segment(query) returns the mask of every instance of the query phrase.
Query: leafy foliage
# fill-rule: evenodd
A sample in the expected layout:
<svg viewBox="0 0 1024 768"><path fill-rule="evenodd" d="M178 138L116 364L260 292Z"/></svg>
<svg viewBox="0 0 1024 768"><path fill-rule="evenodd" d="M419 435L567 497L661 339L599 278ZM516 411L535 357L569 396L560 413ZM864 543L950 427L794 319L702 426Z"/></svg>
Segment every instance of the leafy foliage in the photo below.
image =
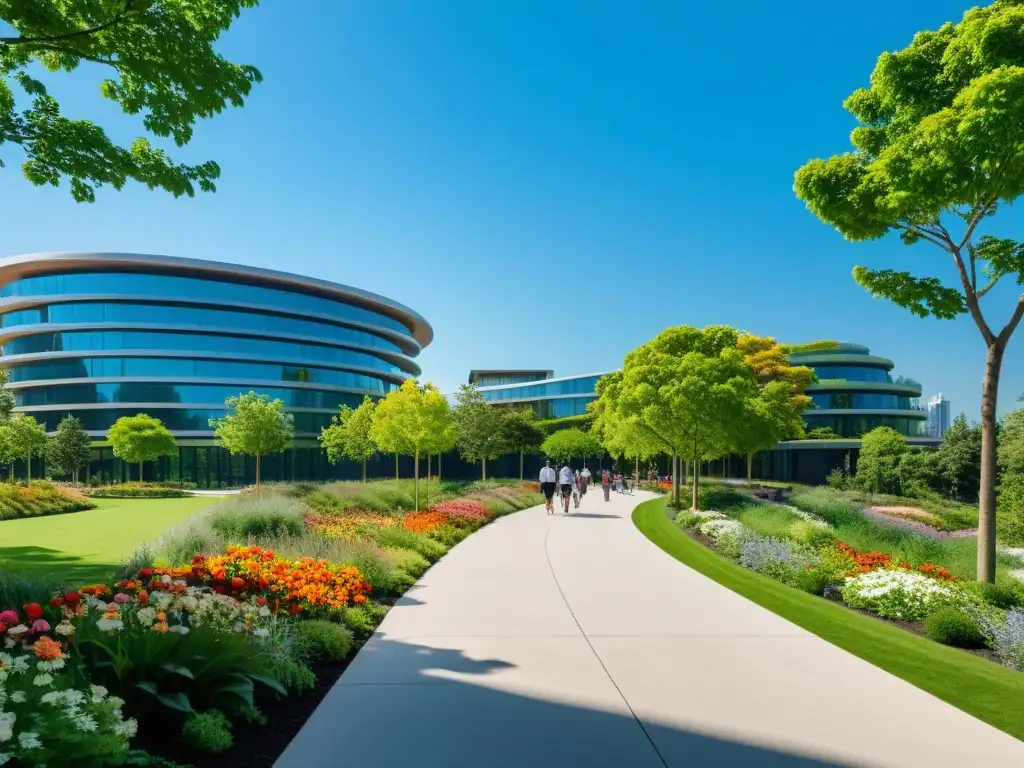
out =
<svg viewBox="0 0 1024 768"><path fill-rule="evenodd" d="M907 439L890 427L878 427L864 435L858 461L856 478L858 485L874 493L898 493L900 481L900 461L910 451Z"/></svg>
<svg viewBox="0 0 1024 768"><path fill-rule="evenodd" d="M46 455L49 469L53 474L71 476L77 480L79 470L88 466L91 455L90 438L84 430L79 419L69 414L60 421L55 435L47 446Z"/></svg>
<svg viewBox="0 0 1024 768"><path fill-rule="evenodd" d="M338 463L343 458L361 462L363 471L363 481L366 481L366 461L375 455L378 449L371 436L371 432L375 410L375 402L367 395L356 410L344 405L338 415L334 417L332 424L322 430L319 440L327 452L328 460L332 463Z"/></svg>
<svg viewBox="0 0 1024 768"><path fill-rule="evenodd" d="M965 613L953 608L943 608L927 617L925 621L925 628L927 637L942 644L963 648L981 648L986 646L984 634L976 621Z"/></svg>
<svg viewBox="0 0 1024 768"><path fill-rule="evenodd" d="M545 435L538 425L532 409L510 409L501 411L501 422L502 440L507 450L520 454L521 459L523 454L537 451L544 440Z"/></svg>
<svg viewBox="0 0 1024 768"><path fill-rule="evenodd" d="M192 140L194 122L220 112L229 105L240 107L261 75L253 66L232 64L214 50L214 44L244 8L256 7L258 0L8 0L0 4L0 19L16 32L0 39L0 143L16 144L26 155L22 173L32 184L57 186L66 177L75 201L94 202L96 188L107 184L120 190L129 179L179 195L194 196L196 187L212 193L221 170L213 161L181 166L144 138L136 138L127 148L116 144L96 122L66 117L38 74L71 73L86 63L89 72L104 70L111 76L100 83L100 93L130 115L142 114L143 127L158 138L171 138L179 148ZM19 109L19 93L30 103Z"/></svg>
<svg viewBox="0 0 1024 768"><path fill-rule="evenodd" d="M498 410L489 404L475 387L463 385L456 397L456 405L452 413L457 435L456 445L462 457L471 462L482 461L485 467L487 459L496 459L506 452L505 434L502 428L502 415Z"/></svg>
<svg viewBox="0 0 1024 768"><path fill-rule="evenodd" d="M560 461L568 462L573 460L602 455L603 449L600 443L592 433L574 429L565 429L554 433L546 438L541 447L541 451L545 454Z"/></svg>
<svg viewBox="0 0 1024 768"><path fill-rule="evenodd" d="M290 413L285 413L281 399L270 400L267 395L252 392L227 398L225 402L231 411L221 419L211 419L209 423L214 430L214 435L231 454L242 454L256 457L256 484L259 485L260 475L259 459L265 455L282 452L292 443L294 432L294 420Z"/></svg>
<svg viewBox="0 0 1024 768"><path fill-rule="evenodd" d="M1024 396L1020 400L1022 407L1010 412L1004 419L998 437L998 460L1003 472L1024 473Z"/></svg>
<svg viewBox="0 0 1024 768"><path fill-rule="evenodd" d="M228 718L221 712L216 709L205 712L191 714L182 726L182 739L185 743L204 751L215 753L223 752L233 746L233 739Z"/></svg>
<svg viewBox="0 0 1024 768"><path fill-rule="evenodd" d="M114 455L126 462L139 464L139 480L142 481L142 466L144 462L154 460L164 455L171 455L178 449L172 434L159 419L141 413L134 416L123 416L112 425L107 435L107 440L111 445Z"/></svg>
<svg viewBox="0 0 1024 768"><path fill-rule="evenodd" d="M0 440L3 444L4 451L10 458L21 457L29 460L29 469L28 476L31 480L31 457L39 455L43 452L47 444L48 438L44 427L33 416L19 412L12 415L8 421L0 425Z"/></svg>
<svg viewBox="0 0 1024 768"><path fill-rule="evenodd" d="M977 497L979 485L982 434L980 424L969 425L965 415L961 413L955 418L944 436L943 441L939 449L939 460L944 488L954 499L972 499Z"/></svg>

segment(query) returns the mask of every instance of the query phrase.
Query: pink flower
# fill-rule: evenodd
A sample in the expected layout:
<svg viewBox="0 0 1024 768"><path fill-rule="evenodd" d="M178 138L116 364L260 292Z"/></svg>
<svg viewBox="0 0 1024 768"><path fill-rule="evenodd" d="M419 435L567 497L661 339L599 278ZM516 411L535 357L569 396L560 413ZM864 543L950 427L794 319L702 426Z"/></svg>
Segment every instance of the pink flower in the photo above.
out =
<svg viewBox="0 0 1024 768"><path fill-rule="evenodd" d="M113 600L118 603L123 604L130 602L131 598L126 594L122 593L118 593L114 595Z"/></svg>
<svg viewBox="0 0 1024 768"><path fill-rule="evenodd" d="M44 619L38 619L32 623L32 631L38 633L44 633L49 632L51 628L48 622Z"/></svg>
<svg viewBox="0 0 1024 768"><path fill-rule="evenodd" d="M6 610L1 612L0 613L0 622L9 625L16 625L19 621L19 617L17 612L13 610Z"/></svg>

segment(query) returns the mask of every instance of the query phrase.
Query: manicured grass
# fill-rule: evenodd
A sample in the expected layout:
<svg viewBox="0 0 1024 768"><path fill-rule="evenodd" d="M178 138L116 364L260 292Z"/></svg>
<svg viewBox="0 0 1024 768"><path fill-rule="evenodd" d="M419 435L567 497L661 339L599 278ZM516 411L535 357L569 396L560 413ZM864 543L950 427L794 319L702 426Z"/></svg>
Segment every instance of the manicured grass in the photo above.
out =
<svg viewBox="0 0 1024 768"><path fill-rule="evenodd" d="M674 558L726 587L841 648L930 693L958 708L1020 739L1024 739L1024 674L967 653L938 644L818 597L789 587L736 565L694 541L668 518L664 499L656 499L637 506L633 514L634 525L650 540Z"/></svg>
<svg viewBox="0 0 1024 768"><path fill-rule="evenodd" d="M94 499L97 509L74 513L0 522L0 570L31 576L57 578L71 586L109 580L120 563L142 542L156 539L170 526L214 502L210 498L188 497L171 499Z"/></svg>

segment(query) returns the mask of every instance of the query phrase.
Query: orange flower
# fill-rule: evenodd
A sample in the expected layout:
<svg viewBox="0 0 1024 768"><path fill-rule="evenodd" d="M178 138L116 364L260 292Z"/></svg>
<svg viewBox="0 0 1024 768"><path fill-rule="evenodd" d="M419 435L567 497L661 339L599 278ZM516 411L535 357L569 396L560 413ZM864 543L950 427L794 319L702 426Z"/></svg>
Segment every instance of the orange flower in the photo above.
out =
<svg viewBox="0 0 1024 768"><path fill-rule="evenodd" d="M59 658L63 658L64 654L61 644L48 636L44 636L37 639L32 647L35 655L42 660L51 661Z"/></svg>

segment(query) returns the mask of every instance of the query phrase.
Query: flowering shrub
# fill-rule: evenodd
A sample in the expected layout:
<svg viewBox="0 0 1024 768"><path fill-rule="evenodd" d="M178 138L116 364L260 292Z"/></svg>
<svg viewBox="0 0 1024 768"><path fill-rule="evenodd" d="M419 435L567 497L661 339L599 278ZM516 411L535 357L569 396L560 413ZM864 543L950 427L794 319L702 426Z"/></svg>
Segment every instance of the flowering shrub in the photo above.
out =
<svg viewBox="0 0 1024 768"><path fill-rule="evenodd" d="M430 510L408 513L403 520L403 528L411 532L420 534L427 533L448 523L448 517L443 513Z"/></svg>
<svg viewBox="0 0 1024 768"><path fill-rule="evenodd" d="M842 591L843 600L852 607L873 611L883 618L912 621L921 619L944 605L954 602L956 596L952 589L923 574L897 569L876 569L847 579Z"/></svg>
<svg viewBox="0 0 1024 768"><path fill-rule="evenodd" d="M442 513L448 517L448 522L455 525L470 526L478 525L488 521L493 515L482 502L463 499L459 499L440 503L434 506L431 511Z"/></svg>
<svg viewBox="0 0 1024 768"><path fill-rule="evenodd" d="M787 584L794 584L800 571L813 565L808 558L802 556L791 543L777 538L752 535L743 540L740 551L740 564L744 567Z"/></svg>
<svg viewBox="0 0 1024 768"><path fill-rule="evenodd" d="M683 510L678 513L675 519L677 524L683 525L689 527L696 527L706 521L720 519L726 519L727 516L723 513L712 510Z"/></svg>
<svg viewBox="0 0 1024 768"><path fill-rule="evenodd" d="M874 551L867 553L862 553L842 542L838 542L837 547L840 553L852 559L855 568L847 575L854 575L858 573L866 573L879 568L889 568L892 564L892 556L885 553ZM915 569L909 562L903 561L895 566L905 570L915 570L919 573L940 580L950 582L955 581L955 577L944 568L925 562L920 565Z"/></svg>
<svg viewBox="0 0 1024 768"><path fill-rule="evenodd" d="M45 481L34 481L28 487L6 483L0 486L0 520L73 512L91 509L96 506L80 495L62 490Z"/></svg>
<svg viewBox="0 0 1024 768"><path fill-rule="evenodd" d="M305 518L305 523L308 528L324 535L336 538L352 538L356 536L360 526L391 527L396 525L397 521L395 517L372 512L359 512L340 515L310 515Z"/></svg>
<svg viewBox="0 0 1024 768"><path fill-rule="evenodd" d="M1002 663L1016 670L1024 671L1024 609L1017 608L1008 611L1004 616L989 615L980 617L979 623L983 633L990 642L994 651Z"/></svg>
<svg viewBox="0 0 1024 768"><path fill-rule="evenodd" d="M743 525L737 521L729 519L713 519L698 525L698 530L702 535L712 539L716 543L720 543L725 539L733 537L738 537L745 530Z"/></svg>

